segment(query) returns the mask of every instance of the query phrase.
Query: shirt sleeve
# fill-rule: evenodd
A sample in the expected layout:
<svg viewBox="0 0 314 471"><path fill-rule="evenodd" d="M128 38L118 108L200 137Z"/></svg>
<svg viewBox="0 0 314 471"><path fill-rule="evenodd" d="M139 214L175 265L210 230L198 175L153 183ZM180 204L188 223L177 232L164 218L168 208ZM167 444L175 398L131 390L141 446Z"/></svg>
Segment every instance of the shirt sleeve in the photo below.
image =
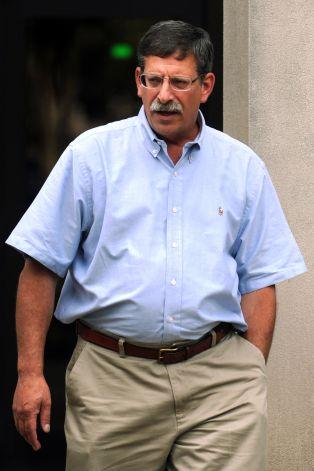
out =
<svg viewBox="0 0 314 471"><path fill-rule="evenodd" d="M247 200L243 218L237 239L235 259L237 263L237 269L239 280L239 290L241 294L257 290L283 281L305 272L306 268L302 256L286 220L277 195L266 168L262 161L257 158L251 161L247 177Z"/></svg>
<svg viewBox="0 0 314 471"><path fill-rule="evenodd" d="M91 213L90 186L87 173L79 155L74 155L74 150L71 145L63 153L34 201L15 228L7 240L6 243L21 252L33 258L61 277L64 277L75 256L83 233L87 231L90 224Z"/></svg>

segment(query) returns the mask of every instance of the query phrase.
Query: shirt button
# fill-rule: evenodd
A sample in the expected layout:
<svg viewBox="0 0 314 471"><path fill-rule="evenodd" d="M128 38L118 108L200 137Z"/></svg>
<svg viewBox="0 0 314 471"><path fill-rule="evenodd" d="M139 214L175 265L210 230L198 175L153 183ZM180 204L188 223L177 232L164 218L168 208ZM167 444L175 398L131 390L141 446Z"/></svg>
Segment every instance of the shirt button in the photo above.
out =
<svg viewBox="0 0 314 471"><path fill-rule="evenodd" d="M177 213L178 209L177 207L173 207L172 210L173 213Z"/></svg>
<svg viewBox="0 0 314 471"><path fill-rule="evenodd" d="M175 319L171 316L169 316L167 320L168 320L169 323L172 323L174 320Z"/></svg>
<svg viewBox="0 0 314 471"><path fill-rule="evenodd" d="M155 157L157 156L158 152L158 150L154 149L156 150L152 150L154 151L152 152Z"/></svg>
<svg viewBox="0 0 314 471"><path fill-rule="evenodd" d="M178 175L179 174L175 171L173 174L173 176L177 177Z"/></svg>
<svg viewBox="0 0 314 471"><path fill-rule="evenodd" d="M178 247L178 243L176 242L172 242L172 246L173 248L177 248Z"/></svg>
<svg viewBox="0 0 314 471"><path fill-rule="evenodd" d="M177 283L176 279L172 279L170 282L172 286L175 286Z"/></svg>

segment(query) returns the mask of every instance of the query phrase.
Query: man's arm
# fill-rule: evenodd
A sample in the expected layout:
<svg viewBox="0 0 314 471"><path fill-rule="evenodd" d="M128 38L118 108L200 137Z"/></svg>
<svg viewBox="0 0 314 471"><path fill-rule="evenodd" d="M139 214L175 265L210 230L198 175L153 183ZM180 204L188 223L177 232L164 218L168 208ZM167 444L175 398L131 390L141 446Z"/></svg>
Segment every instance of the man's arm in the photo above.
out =
<svg viewBox="0 0 314 471"><path fill-rule="evenodd" d="M44 350L47 333L53 313L57 276L46 268L31 258L27 258L19 279L16 309L16 325L18 352L18 380L13 401L13 411L16 428L35 451L42 447L37 438L37 416L39 415L42 429L47 433L50 428L50 414L51 402L50 391L43 374L44 358Z"/></svg>
<svg viewBox="0 0 314 471"><path fill-rule="evenodd" d="M267 360L271 346L276 316L276 298L275 285L245 294L241 298L241 307L246 321L248 325L248 330L243 336L261 350L267 362Z"/></svg>

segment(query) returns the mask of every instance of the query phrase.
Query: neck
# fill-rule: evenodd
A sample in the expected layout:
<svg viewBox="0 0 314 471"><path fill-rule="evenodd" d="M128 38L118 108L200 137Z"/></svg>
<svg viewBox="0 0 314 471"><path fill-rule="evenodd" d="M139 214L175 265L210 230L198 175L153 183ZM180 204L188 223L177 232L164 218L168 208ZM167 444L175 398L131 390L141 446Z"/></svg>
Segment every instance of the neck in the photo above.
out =
<svg viewBox="0 0 314 471"><path fill-rule="evenodd" d="M167 148L168 154L174 164L175 165L179 160L182 154L183 149L183 145L179 145L175 144L167 143Z"/></svg>

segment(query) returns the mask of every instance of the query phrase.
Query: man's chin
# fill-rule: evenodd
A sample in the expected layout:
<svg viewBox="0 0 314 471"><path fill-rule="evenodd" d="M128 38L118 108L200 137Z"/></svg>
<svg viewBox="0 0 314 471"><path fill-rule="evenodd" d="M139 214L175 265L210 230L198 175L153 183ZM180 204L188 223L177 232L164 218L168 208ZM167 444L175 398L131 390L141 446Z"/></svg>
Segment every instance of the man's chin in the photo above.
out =
<svg viewBox="0 0 314 471"><path fill-rule="evenodd" d="M180 125L180 120L181 114L177 113L169 114L164 116L159 113L155 112L150 115L148 120L151 127L157 135L163 138L167 139L176 134L177 134L179 125Z"/></svg>
<svg viewBox="0 0 314 471"><path fill-rule="evenodd" d="M156 133L160 135L165 135L169 133L175 132L178 128L177 124L174 123L173 120L165 118L166 119L161 119L157 121L153 121L151 126Z"/></svg>
<svg viewBox="0 0 314 471"><path fill-rule="evenodd" d="M177 126L174 127L166 124L165 125L155 126L153 129L156 135L167 143L176 141L178 136L178 130Z"/></svg>

